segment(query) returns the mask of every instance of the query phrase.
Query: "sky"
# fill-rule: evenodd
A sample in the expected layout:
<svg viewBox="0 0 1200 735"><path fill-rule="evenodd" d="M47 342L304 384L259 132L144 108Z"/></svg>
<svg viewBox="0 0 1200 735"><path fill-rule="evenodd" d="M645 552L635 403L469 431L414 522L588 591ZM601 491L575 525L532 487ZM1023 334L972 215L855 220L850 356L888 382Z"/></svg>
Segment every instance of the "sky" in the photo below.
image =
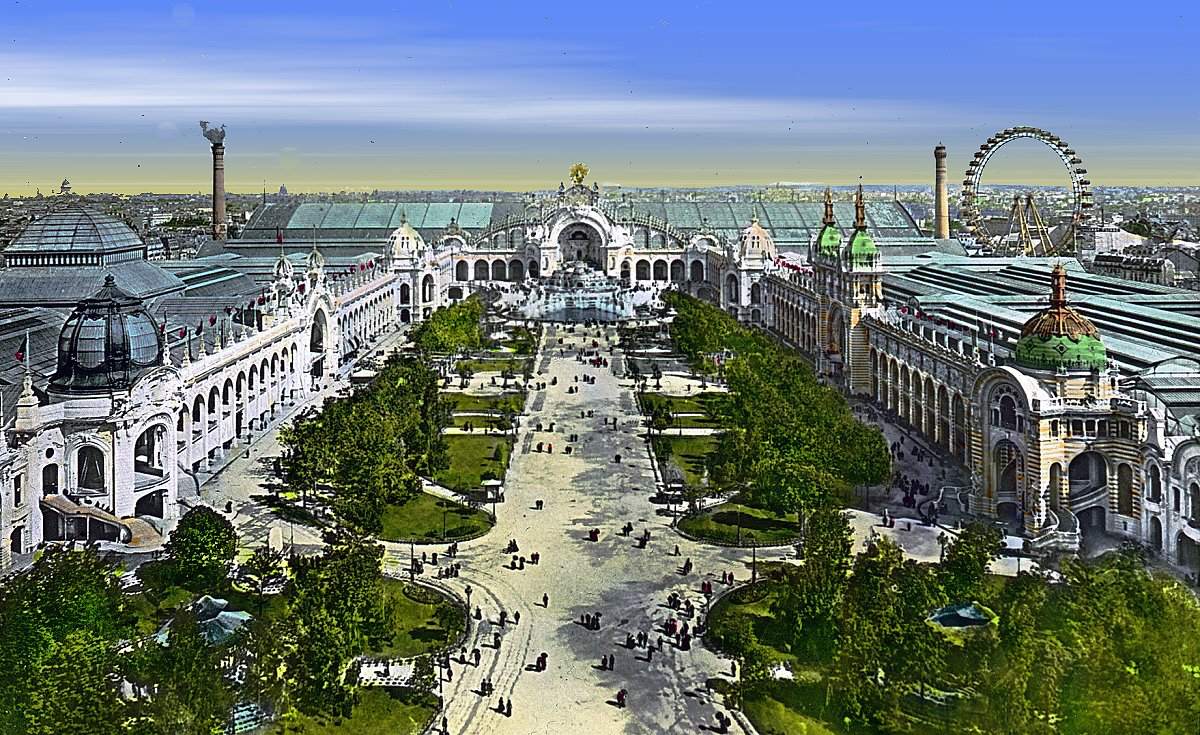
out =
<svg viewBox="0 0 1200 735"><path fill-rule="evenodd" d="M85 192L197 192L211 189L211 159L197 121L226 124L226 186L232 192L369 190L462 188L526 190L556 187L576 160L589 165L592 181L627 186L703 186L784 182L924 184L932 180L932 147L946 144L953 183L986 137L1015 124L1052 130L1078 151L1094 185L1200 185L1200 95L1195 94L1197 12L1179 3L995 3L751 2L627 2L623 0L352 2L161 2L0 0L0 196L53 191L64 177ZM1055 155L1035 141L1016 141L996 154L983 176L986 183L1066 184L1066 175Z"/></svg>

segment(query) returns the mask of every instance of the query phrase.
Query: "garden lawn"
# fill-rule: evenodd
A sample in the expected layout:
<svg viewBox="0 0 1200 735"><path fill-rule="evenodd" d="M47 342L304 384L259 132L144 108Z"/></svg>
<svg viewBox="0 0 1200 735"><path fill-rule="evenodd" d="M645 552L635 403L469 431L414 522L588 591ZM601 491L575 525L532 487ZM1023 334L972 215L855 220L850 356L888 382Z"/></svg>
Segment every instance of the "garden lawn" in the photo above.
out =
<svg viewBox="0 0 1200 735"><path fill-rule="evenodd" d="M695 487L700 486L704 471L705 460L716 444L717 437L708 435L700 436L676 436L655 434L654 447L661 465L669 465L677 467L685 474L685 484ZM668 452L660 451L667 448Z"/></svg>
<svg viewBox="0 0 1200 735"><path fill-rule="evenodd" d="M503 479L507 464L507 459L511 450L511 438L506 436L447 435L445 439L447 443L450 460L449 468L437 472L434 478L438 483L455 490L466 491L479 487L486 472L498 479ZM499 451L499 459L495 459L497 447Z"/></svg>
<svg viewBox="0 0 1200 735"><path fill-rule="evenodd" d="M780 517L769 511L744 505L730 501L681 519L678 524L681 530L698 539L728 544L737 544L739 539L738 528L741 527L740 545L747 546L751 544L747 531L754 534L753 543L758 546L773 546L793 542L800 532L797 514L790 514Z"/></svg>
<svg viewBox="0 0 1200 735"><path fill-rule="evenodd" d="M475 373L492 372L501 372L508 368L517 377L532 367L532 362L529 358L515 359L510 356L497 359L476 359L462 360L456 363L455 371L465 368Z"/></svg>
<svg viewBox="0 0 1200 735"><path fill-rule="evenodd" d="M392 622L394 637L380 648L369 652L374 655L408 658L442 650L461 633L464 622L461 611L456 615L447 617L459 622L451 631L444 628L439 618L439 608L455 605L449 599L425 587L418 588L421 595L434 595L442 600L437 604L426 604L415 600L404 590L410 585L397 579L384 578L384 589L394 606Z"/></svg>
<svg viewBox="0 0 1200 735"><path fill-rule="evenodd" d="M650 392L644 395L669 402L671 410L676 413L701 413L711 416L710 405L714 399L724 396L724 393L713 392L701 393L685 396L671 396Z"/></svg>
<svg viewBox="0 0 1200 735"><path fill-rule="evenodd" d="M437 709L436 695L401 692L377 687L362 687L360 700L349 718L309 717L301 714L296 722L285 729L279 727L272 732L280 733L301 733L311 735L417 735Z"/></svg>
<svg viewBox="0 0 1200 735"><path fill-rule="evenodd" d="M793 656L777 647L776 629L770 616L770 607L776 595L772 592L762 599L748 604L734 604L728 595L715 605L709 617L709 626L720 625L719 620L727 615L740 614L751 617L758 641L768 647L779 660L788 662L796 676L794 680L773 680L746 687L743 691L745 698L742 710L762 735L791 735L796 732L811 735L829 735L846 732L840 723L822 721L826 688L822 672L797 665ZM770 587L773 583L760 583Z"/></svg>
<svg viewBox="0 0 1200 735"><path fill-rule="evenodd" d="M405 540L430 541L443 539L443 514L445 516L446 539L476 536L492 527L491 518L487 513L429 493L423 492L415 498L401 505L389 505L382 517L383 528L378 537L389 541ZM473 439L488 437L463 437Z"/></svg>
<svg viewBox="0 0 1200 735"><path fill-rule="evenodd" d="M521 394L515 392L489 396L475 395L448 392L441 395L453 404L453 410L460 411L501 411L506 405L518 412L523 410L524 398Z"/></svg>

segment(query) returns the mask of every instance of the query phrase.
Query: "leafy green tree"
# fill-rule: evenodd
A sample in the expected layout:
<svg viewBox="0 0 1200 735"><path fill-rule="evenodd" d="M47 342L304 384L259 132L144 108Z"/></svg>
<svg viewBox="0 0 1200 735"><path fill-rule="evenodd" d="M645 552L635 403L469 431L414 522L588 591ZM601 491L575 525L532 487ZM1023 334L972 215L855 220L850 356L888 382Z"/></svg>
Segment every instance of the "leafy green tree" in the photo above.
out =
<svg viewBox="0 0 1200 735"><path fill-rule="evenodd" d="M216 591L225 585L227 578L226 565L234 558L237 548L237 536L232 524L218 512L205 506L197 506L186 513L180 520L166 544L167 560L175 580L181 585L198 592Z"/></svg>
<svg viewBox="0 0 1200 735"><path fill-rule="evenodd" d="M126 708L118 688L116 653L112 644L85 629L69 633L51 644L48 654L40 663L29 685L28 734L33 735L117 735L125 731Z"/></svg>
<svg viewBox="0 0 1200 735"><path fill-rule="evenodd" d="M258 598L258 610L260 617L264 607L264 590L273 581L283 576L282 564L283 560L283 553L265 544L255 550L242 566L241 571L243 578L248 582Z"/></svg>
<svg viewBox="0 0 1200 735"><path fill-rule="evenodd" d="M153 695L142 703L146 731L161 735L208 735L225 722L234 701L234 695L221 667L222 652L208 644L203 637L194 614L186 608L178 611L170 626L167 645L161 646L151 643L144 676L152 683Z"/></svg>
<svg viewBox="0 0 1200 735"><path fill-rule="evenodd" d="M901 623L896 584L898 573L905 561L901 551L888 537L882 537L856 558L850 583L844 596L845 602L839 626L839 647L832 666L831 678L837 687L843 707L854 721L878 724L896 720L900 694L899 681L890 673L894 659L890 651L900 632Z"/></svg>
<svg viewBox="0 0 1200 735"><path fill-rule="evenodd" d="M250 620L235 633L233 645L247 664L244 680L238 695L248 701L255 702L269 711L277 712L282 710L286 695L286 656L294 642L292 633L285 621L278 622L257 617Z"/></svg>
<svg viewBox="0 0 1200 735"><path fill-rule="evenodd" d="M0 674L0 732L19 734L26 732L30 707L30 686L57 641L64 641L75 632L88 631L95 639L111 643L128 634L129 627L124 615L122 593L109 563L90 546L79 550L52 544L41 553L31 568L8 579L0 589Z"/></svg>
<svg viewBox="0 0 1200 735"><path fill-rule="evenodd" d="M788 578L772 611L786 626L791 635L793 651L821 661L829 661L836 651L839 616L851 566L852 530L845 514L839 510L826 507L817 510L807 518L804 546L804 565Z"/></svg>
<svg viewBox="0 0 1200 735"><path fill-rule="evenodd" d="M978 521L974 521L967 524L948 547L939 573L941 584L950 600L957 602L965 602L979 597L988 566L998 555L1001 548L1001 534L995 527Z"/></svg>

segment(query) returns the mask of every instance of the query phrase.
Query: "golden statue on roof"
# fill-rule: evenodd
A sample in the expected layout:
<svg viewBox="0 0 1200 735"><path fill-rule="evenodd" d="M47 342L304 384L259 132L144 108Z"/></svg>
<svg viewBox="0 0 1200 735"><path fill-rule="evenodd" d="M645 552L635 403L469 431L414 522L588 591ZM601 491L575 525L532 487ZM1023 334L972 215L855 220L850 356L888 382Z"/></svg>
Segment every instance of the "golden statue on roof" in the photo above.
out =
<svg viewBox="0 0 1200 735"><path fill-rule="evenodd" d="M569 175L575 186L581 185L589 172L589 168L584 163L574 163L569 170Z"/></svg>

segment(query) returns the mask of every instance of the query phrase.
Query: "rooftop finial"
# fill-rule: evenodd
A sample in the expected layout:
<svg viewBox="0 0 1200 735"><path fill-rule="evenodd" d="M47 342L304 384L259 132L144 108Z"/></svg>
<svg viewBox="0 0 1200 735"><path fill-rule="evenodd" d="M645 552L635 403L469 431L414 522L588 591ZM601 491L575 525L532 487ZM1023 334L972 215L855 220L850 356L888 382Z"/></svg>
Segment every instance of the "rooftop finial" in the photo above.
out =
<svg viewBox="0 0 1200 735"><path fill-rule="evenodd" d="M855 229L861 231L866 229L865 216L865 205L862 184L859 183L856 194L855 205Z"/></svg>
<svg viewBox="0 0 1200 735"><path fill-rule="evenodd" d="M835 224L833 209L832 196L830 188L826 186L824 197L824 211L823 224L827 226L834 226Z"/></svg>

